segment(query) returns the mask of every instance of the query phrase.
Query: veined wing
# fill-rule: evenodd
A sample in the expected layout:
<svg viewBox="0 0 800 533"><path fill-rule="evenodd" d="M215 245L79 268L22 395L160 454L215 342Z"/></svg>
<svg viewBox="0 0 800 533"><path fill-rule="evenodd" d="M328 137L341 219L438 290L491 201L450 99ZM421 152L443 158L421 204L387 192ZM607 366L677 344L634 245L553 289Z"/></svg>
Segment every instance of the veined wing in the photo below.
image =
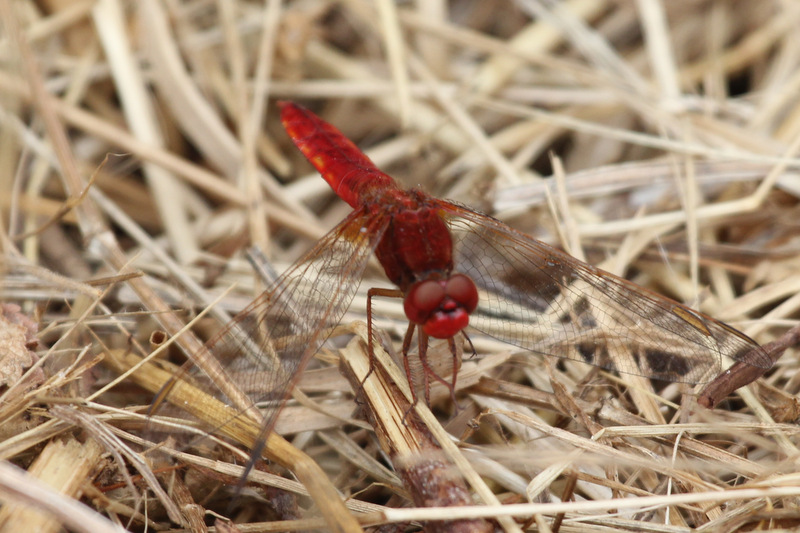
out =
<svg viewBox="0 0 800 533"><path fill-rule="evenodd" d="M470 317L470 326L493 337L532 351L581 361L619 372L678 382L701 383L707 381L719 372L723 355L764 369L772 365L769 357L753 340L727 325L665 297L582 262L494 219L448 202L439 201L455 239L454 261L456 271L469 275L479 288L479 307Z"/></svg>
<svg viewBox="0 0 800 533"><path fill-rule="evenodd" d="M319 241L306 255L280 276L273 286L260 295L242 311L206 346L220 360L228 378L234 380L254 402L269 402L271 407L266 414L262 438L272 429L275 419L303 370L328 337L332 328L338 325L357 291L367 264L389 222L389 217L373 214L368 216L364 208L355 211Z"/></svg>

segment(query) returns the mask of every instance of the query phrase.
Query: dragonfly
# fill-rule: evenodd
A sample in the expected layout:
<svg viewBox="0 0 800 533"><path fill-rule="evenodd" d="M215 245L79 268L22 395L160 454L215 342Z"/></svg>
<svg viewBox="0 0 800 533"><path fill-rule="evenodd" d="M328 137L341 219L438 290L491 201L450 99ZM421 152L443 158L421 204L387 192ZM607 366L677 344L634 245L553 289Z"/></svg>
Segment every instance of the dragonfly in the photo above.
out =
<svg viewBox="0 0 800 533"><path fill-rule="evenodd" d="M407 375L412 379L407 361L416 335L418 356L422 364L427 400L429 379L438 379L455 392L455 368L450 383L437 376L426 362L428 346L437 338L447 342L454 359L458 355L457 342L476 331L527 351L579 361L624 374L633 374L659 380L692 383L706 382L719 372L724 357L762 368L771 367L772 361L756 342L732 327L684 305L586 263L482 213L414 188L405 189L380 169L339 130L302 106L289 102L279 102L281 119L288 136L338 195L354 209L234 319L209 346L253 401L269 401L274 407L266 417L262 437L272 430L276 417L304 370L349 308L373 254L396 289L372 289L368 292L367 317L371 339L371 297L400 296L409 325L402 344Z"/></svg>

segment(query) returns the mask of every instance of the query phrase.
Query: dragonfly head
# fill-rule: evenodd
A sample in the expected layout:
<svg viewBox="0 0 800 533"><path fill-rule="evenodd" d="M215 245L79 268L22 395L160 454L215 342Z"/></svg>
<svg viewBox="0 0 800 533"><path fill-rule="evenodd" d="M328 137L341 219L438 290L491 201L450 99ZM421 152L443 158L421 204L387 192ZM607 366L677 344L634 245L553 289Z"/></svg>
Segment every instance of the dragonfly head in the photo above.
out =
<svg viewBox="0 0 800 533"><path fill-rule="evenodd" d="M431 337L443 339L451 338L466 327L469 322L469 315L476 309L478 302L478 294L476 286L472 279L463 274L456 274L445 280L422 280L411 285L404 299L404 310L407 317L413 322L420 325L425 333Z"/></svg>

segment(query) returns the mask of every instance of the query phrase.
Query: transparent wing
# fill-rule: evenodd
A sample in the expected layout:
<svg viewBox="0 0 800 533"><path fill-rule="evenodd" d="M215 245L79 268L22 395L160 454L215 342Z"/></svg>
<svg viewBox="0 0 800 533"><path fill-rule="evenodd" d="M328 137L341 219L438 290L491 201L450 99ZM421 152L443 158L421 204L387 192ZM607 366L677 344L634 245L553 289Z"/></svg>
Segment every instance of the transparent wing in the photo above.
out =
<svg viewBox="0 0 800 533"><path fill-rule="evenodd" d="M302 372L330 334L332 328L338 325L356 293L368 261L388 225L388 217L365 214L363 209L356 210L324 237L301 259L280 277L271 288L261 294L206 345L221 362L228 379L234 380L253 402L269 402L263 434L271 431L276 416Z"/></svg>
<svg viewBox="0 0 800 533"><path fill-rule="evenodd" d="M619 372L678 382L703 383L720 371L722 355L766 369L771 365L769 357L753 340L727 325L669 299L585 263L515 230L492 218L444 201L439 202L453 233L455 269L472 277L480 291L479 307L470 319L470 326L495 338L535 352L581 361Z"/></svg>

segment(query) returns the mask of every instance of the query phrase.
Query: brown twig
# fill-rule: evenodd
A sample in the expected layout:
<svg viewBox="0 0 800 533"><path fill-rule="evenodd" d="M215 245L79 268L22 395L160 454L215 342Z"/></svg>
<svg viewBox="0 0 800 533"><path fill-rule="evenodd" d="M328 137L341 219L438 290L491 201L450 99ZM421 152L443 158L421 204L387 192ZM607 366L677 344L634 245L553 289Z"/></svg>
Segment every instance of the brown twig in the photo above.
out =
<svg viewBox="0 0 800 533"><path fill-rule="evenodd" d="M387 375L379 363L379 359L371 360L359 338L342 352L342 367L354 390L360 391L358 398L367 417L373 427L383 450L388 455L415 505L422 507L447 507L468 505L472 503L471 496L463 479L458 476L455 467L447 461L440 446L414 410L413 406ZM490 522L479 520L450 521L445 520L428 523L425 531L438 532L488 532L494 529Z"/></svg>
<svg viewBox="0 0 800 533"><path fill-rule="evenodd" d="M718 405L723 399L736 390L758 379L771 369L771 367L764 368L748 364L746 354L742 360L736 362L728 369L723 372L707 385L700 393L698 397L698 405L711 409ZM763 351L769 356L773 364L780 358L786 349L800 344L800 326L795 326L776 340L762 346Z"/></svg>

